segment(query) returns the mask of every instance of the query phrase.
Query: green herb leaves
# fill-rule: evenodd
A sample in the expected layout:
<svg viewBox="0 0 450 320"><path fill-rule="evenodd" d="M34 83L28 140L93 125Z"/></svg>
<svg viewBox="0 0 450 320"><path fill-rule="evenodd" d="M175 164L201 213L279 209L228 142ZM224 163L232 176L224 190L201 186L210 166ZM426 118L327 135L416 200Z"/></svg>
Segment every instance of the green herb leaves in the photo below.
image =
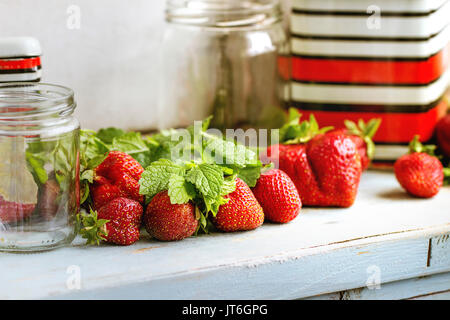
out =
<svg viewBox="0 0 450 320"><path fill-rule="evenodd" d="M139 182L140 186L140 193L146 196L147 202L158 193L162 191L167 190L172 204L183 204L193 200L197 207L197 218L200 222L200 227L206 232L208 231L207 218L210 212L215 217L221 205L227 202L224 196L234 191L236 187L235 176L229 176L225 177L223 170L218 165L214 164L203 163L197 164L193 162L186 163L182 165L176 164L170 160L166 159L161 159L152 163L145 169Z"/></svg>
<svg viewBox="0 0 450 320"><path fill-rule="evenodd" d="M161 159L154 162L149 166L145 170L142 174L141 178L139 182L140 186L140 194L145 195L150 198L160 192L168 189L170 177L174 174L180 176L184 176L184 168L180 166L175 164L171 161L167 159Z"/></svg>

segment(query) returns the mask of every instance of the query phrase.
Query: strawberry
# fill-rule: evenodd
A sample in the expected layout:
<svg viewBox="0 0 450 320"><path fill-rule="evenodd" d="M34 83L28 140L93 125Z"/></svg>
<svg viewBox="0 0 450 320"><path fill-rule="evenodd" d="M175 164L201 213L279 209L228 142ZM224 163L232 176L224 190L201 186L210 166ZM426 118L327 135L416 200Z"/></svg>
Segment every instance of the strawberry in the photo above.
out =
<svg viewBox="0 0 450 320"><path fill-rule="evenodd" d="M226 232L242 231L255 229L260 226L261 226L264 221L264 212L251 190L240 178L236 178L236 187L235 191L223 197L229 201L221 205L217 214L212 220L217 229Z"/></svg>
<svg viewBox="0 0 450 320"><path fill-rule="evenodd" d="M340 132L348 135L352 140L355 144L360 155L362 168L363 171L367 169L370 163L373 158L375 151L375 145L372 139L379 127L381 123L381 119L372 119L366 124L361 118L357 124L351 121L347 120L345 122L346 129L337 129L336 132Z"/></svg>
<svg viewBox="0 0 450 320"><path fill-rule="evenodd" d="M88 215L81 215L79 219L84 227L80 232L83 237L87 239L87 244L99 244L100 240L121 245L130 245L139 240L139 233L143 211L142 205L134 200L120 197L114 199L102 207L97 211L93 211Z"/></svg>
<svg viewBox="0 0 450 320"><path fill-rule="evenodd" d="M142 166L134 159L129 155L123 152L117 151L111 151L106 158L95 170L94 182L90 189L94 205L94 208L98 209L112 200L118 197L125 197L143 203L143 196L139 194L139 180L141 175L144 170Z"/></svg>
<svg viewBox="0 0 450 320"><path fill-rule="evenodd" d="M441 151L444 155L445 157L450 158L450 114L448 114L439 121L436 126L436 136L439 147Z"/></svg>
<svg viewBox="0 0 450 320"><path fill-rule="evenodd" d="M287 174L278 169L272 169L264 173L262 173L256 185L252 190L256 198L262 207L264 212L265 219L273 222L286 223L296 218L300 211L302 206L301 200L297 190L294 184Z"/></svg>
<svg viewBox="0 0 450 320"><path fill-rule="evenodd" d="M443 184L444 176L443 167L438 158L433 155L434 146L425 146L420 143L416 135L410 144L410 153L402 156L395 162L394 167L395 176L402 187L409 193L414 196L424 198L430 198L436 195L439 191Z"/></svg>
<svg viewBox="0 0 450 320"><path fill-rule="evenodd" d="M181 240L194 234L198 226L198 221L195 216L195 210L194 205L190 202L182 204L172 204L167 191L162 191L154 196L147 208L144 217L144 224L147 231L152 237L162 241L170 241Z"/></svg>
<svg viewBox="0 0 450 320"><path fill-rule="evenodd" d="M303 205L312 206L326 206L349 207L354 203L356 197L362 170L360 156L356 146L352 139L341 131L326 132L333 128L319 128L313 115L310 120L299 123L300 115L295 109L290 109L290 121L280 129L280 140L286 144L270 146L267 150L268 159L279 164L279 168L289 175L296 186Z"/></svg>

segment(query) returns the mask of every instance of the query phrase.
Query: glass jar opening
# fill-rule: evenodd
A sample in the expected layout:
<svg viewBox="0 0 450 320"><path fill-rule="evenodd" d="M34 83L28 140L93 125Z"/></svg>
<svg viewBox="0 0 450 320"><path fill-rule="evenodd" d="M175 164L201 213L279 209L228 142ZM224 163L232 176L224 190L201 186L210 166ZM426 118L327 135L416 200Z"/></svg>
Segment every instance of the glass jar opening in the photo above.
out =
<svg viewBox="0 0 450 320"><path fill-rule="evenodd" d="M76 106L74 98L74 92L69 88L57 85L41 83L27 82L16 82L0 84L0 121L23 121L27 119L31 121L55 116L64 117L72 114Z"/></svg>
<svg viewBox="0 0 450 320"><path fill-rule="evenodd" d="M167 22L217 28L227 28L242 27L260 25L269 25L281 20L282 13L279 0L167 0L166 15Z"/></svg>

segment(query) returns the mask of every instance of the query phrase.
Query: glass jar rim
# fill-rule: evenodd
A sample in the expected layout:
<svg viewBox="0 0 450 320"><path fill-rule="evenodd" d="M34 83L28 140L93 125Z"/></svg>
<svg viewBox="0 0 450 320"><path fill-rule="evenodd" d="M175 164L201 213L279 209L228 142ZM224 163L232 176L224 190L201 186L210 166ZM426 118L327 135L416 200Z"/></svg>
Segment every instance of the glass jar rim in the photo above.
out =
<svg viewBox="0 0 450 320"><path fill-rule="evenodd" d="M6 120L23 119L29 117L41 117L47 115L53 115L56 113L62 116L71 114L76 106L73 90L64 86L46 83L30 82L10 82L6 83L0 83L0 114L1 120Z"/></svg>
<svg viewBox="0 0 450 320"><path fill-rule="evenodd" d="M268 25L280 21L282 16L280 0L167 0L166 5L166 18L167 22L192 25L198 25L208 27L225 28L240 27L261 24Z"/></svg>

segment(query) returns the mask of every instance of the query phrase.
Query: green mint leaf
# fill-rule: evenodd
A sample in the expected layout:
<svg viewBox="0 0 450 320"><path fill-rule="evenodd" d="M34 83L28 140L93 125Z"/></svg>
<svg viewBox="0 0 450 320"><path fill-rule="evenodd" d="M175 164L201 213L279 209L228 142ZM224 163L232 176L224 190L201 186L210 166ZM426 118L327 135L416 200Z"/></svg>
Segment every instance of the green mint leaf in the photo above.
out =
<svg viewBox="0 0 450 320"><path fill-rule="evenodd" d="M125 133L122 129L111 127L107 128L104 128L99 130L96 135L98 139L102 141L107 144L112 144L114 139L123 136Z"/></svg>
<svg viewBox="0 0 450 320"><path fill-rule="evenodd" d="M95 132L88 130L81 130L80 135L80 148L81 160L85 161L86 163L90 160L100 155L104 155L106 152L110 151L110 147L102 141L96 137Z"/></svg>
<svg viewBox="0 0 450 320"><path fill-rule="evenodd" d="M144 167L148 166L151 162L151 157L150 150L148 146L141 137L140 133L136 132L129 132L119 136L114 137L112 141L111 148L114 150L118 150L126 153L133 157L137 161Z"/></svg>
<svg viewBox="0 0 450 320"><path fill-rule="evenodd" d="M206 133L202 133L203 137L203 160L207 163L223 164L229 166L245 167L245 166L257 163L258 159L257 153L241 144L238 144L232 141L223 140L222 138Z"/></svg>
<svg viewBox="0 0 450 320"><path fill-rule="evenodd" d="M161 159L154 162L149 165L142 174L140 181L139 179L140 189L140 194L144 195L148 197L152 197L158 193L162 191L167 190L169 185L169 180L172 174L174 174L182 176L184 169L171 161L166 159Z"/></svg>
<svg viewBox="0 0 450 320"><path fill-rule="evenodd" d="M195 198L196 194L195 188L191 183L187 182L185 178L181 176L176 174L172 174L169 179L168 190L168 194L170 198L172 204L182 204L186 203Z"/></svg>
<svg viewBox="0 0 450 320"><path fill-rule="evenodd" d="M236 187L236 180L235 176L233 176L225 178L223 183L222 186L221 194L222 196L227 195L235 191Z"/></svg>
<svg viewBox="0 0 450 320"><path fill-rule="evenodd" d="M186 176L186 180L194 185L203 196L210 199L214 199L220 195L222 190L222 186L224 182L223 172L217 165L209 164L204 163L194 167L187 172Z"/></svg>
<svg viewBox="0 0 450 320"><path fill-rule="evenodd" d="M260 176L262 168L262 164L260 162L256 165L250 166L248 166L244 168L237 169L237 176L242 180L250 187L254 187L256 184Z"/></svg>
<svg viewBox="0 0 450 320"><path fill-rule="evenodd" d="M90 183L93 183L94 175L94 170L84 170L80 175L80 180L82 181L86 181Z"/></svg>

